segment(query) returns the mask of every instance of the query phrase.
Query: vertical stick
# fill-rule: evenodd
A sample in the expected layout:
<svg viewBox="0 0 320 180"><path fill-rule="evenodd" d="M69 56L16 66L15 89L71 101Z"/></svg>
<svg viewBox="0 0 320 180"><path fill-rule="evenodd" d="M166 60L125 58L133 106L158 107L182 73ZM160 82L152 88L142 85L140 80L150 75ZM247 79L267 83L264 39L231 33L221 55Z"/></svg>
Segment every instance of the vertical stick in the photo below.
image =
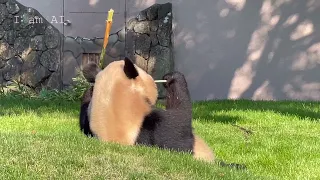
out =
<svg viewBox="0 0 320 180"><path fill-rule="evenodd" d="M101 69L102 67L104 58L106 51L106 47L108 43L109 36L112 25L113 19L112 21L114 10L112 9L111 8L108 12L108 18L106 22L106 28L105 32L103 45L102 50L100 56L100 60L99 65Z"/></svg>

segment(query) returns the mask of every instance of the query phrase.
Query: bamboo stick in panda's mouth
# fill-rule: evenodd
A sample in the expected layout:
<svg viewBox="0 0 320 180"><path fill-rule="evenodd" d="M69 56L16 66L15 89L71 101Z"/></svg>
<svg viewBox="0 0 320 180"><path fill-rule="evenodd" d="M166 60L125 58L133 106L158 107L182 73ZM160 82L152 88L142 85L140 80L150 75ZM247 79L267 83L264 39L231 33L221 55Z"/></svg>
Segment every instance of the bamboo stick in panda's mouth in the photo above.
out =
<svg viewBox="0 0 320 180"><path fill-rule="evenodd" d="M166 80L156 80L153 82L158 83L166 83L168 81Z"/></svg>

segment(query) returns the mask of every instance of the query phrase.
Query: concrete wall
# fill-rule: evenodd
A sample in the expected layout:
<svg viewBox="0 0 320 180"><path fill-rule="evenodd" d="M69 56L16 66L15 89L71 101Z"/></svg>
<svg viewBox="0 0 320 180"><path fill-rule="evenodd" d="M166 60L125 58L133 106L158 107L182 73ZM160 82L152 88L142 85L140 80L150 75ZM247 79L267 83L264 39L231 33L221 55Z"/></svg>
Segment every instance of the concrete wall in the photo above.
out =
<svg viewBox="0 0 320 180"><path fill-rule="evenodd" d="M205 0L200 3L193 1L186 1L176 2L173 10L177 24L175 31L175 55L176 67L187 75L193 99L232 98L267 99L305 99L320 100L320 25L320 2L309 0L293 0L289 1L277 0Z"/></svg>
<svg viewBox="0 0 320 180"><path fill-rule="evenodd" d="M192 1L172 0L174 20L174 43L175 67L186 75L193 100L216 99L234 98L257 99L289 99L320 100L320 18L320 2L315 0L210 0ZM162 0L129 0L128 10L131 14L155 3L163 3Z"/></svg>
<svg viewBox="0 0 320 180"><path fill-rule="evenodd" d="M127 19L155 3L173 2L174 34L174 46L175 68L186 75L193 100L236 98L257 99L289 99L320 100L320 18L320 2L315 0L203 0L199 1L167 0L126 0ZM42 12L41 8L37 9Z"/></svg>
<svg viewBox="0 0 320 180"><path fill-rule="evenodd" d="M52 23L58 30L66 36L71 36L76 37L76 36L89 38L102 37L104 36L105 27L104 23L109 9L112 8L114 9L114 21L112 30L111 34L117 32L124 24L125 0L109 0L105 1L99 0L87 0L83 1L75 0L47 0L43 1L35 0L17 0L22 4L27 7L31 7L39 11L39 12L47 21ZM62 22L68 19L71 23L71 26L64 26Z"/></svg>
<svg viewBox="0 0 320 180"><path fill-rule="evenodd" d="M49 22L53 22L52 25L56 27L62 34L63 31L63 23L61 23L60 15L61 16L63 16L64 12L63 11L63 0L48 0L44 1L32 0L18 0L18 2L27 7L31 7L39 11L40 14ZM55 17L56 19L58 21L55 21Z"/></svg>

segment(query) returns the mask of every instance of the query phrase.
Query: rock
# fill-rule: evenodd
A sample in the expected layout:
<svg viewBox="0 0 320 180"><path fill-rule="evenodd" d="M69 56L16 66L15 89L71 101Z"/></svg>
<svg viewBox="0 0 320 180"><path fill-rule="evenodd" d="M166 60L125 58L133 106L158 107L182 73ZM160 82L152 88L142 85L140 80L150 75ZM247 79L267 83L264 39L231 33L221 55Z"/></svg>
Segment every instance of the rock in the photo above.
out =
<svg viewBox="0 0 320 180"><path fill-rule="evenodd" d="M29 32L28 29L18 29L20 30L16 30L16 37L24 37L22 38L27 37L28 37ZM15 26L14 29L16 29Z"/></svg>
<svg viewBox="0 0 320 180"><path fill-rule="evenodd" d="M110 45L115 43L119 40L120 40L119 34L113 34L111 36L110 34L108 41L108 43L107 47L109 44L110 42Z"/></svg>
<svg viewBox="0 0 320 180"><path fill-rule="evenodd" d="M72 78L76 76L77 72L77 70L80 70L81 58L82 57L75 58L71 52L65 52L63 55L63 74L62 81L63 79L63 84L71 84L73 82L72 79Z"/></svg>
<svg viewBox="0 0 320 180"><path fill-rule="evenodd" d="M117 43L118 39L118 36L116 33L114 34L109 35L109 37L108 41L107 48L114 45L116 41ZM100 52L103 45L103 43L104 39L102 38L95 38L97 39L93 39L92 42L97 45L98 45L100 49L99 53Z"/></svg>
<svg viewBox="0 0 320 180"><path fill-rule="evenodd" d="M149 36L145 34L137 34L135 44L135 52L143 57L143 58L148 59L149 57L149 53L151 44L151 40Z"/></svg>
<svg viewBox="0 0 320 180"><path fill-rule="evenodd" d="M143 21L147 20L147 15L146 10L144 10L140 12L139 13L137 16L137 20L139 21Z"/></svg>
<svg viewBox="0 0 320 180"><path fill-rule="evenodd" d="M4 68L5 66L5 61L4 60L0 58L0 69Z"/></svg>
<svg viewBox="0 0 320 180"><path fill-rule="evenodd" d="M146 15L148 20L151 21L157 19L158 15L158 8L161 6L158 4L153 4L153 5L146 9Z"/></svg>
<svg viewBox="0 0 320 180"><path fill-rule="evenodd" d="M150 31L150 23L147 21L143 21L141 22L137 22L134 27L134 31L137 33L144 34L144 33L148 34Z"/></svg>
<svg viewBox="0 0 320 180"><path fill-rule="evenodd" d="M2 41L0 41L0 58L7 60L10 59L15 56L15 52L14 48L7 43Z"/></svg>
<svg viewBox="0 0 320 180"><path fill-rule="evenodd" d="M85 53L99 53L100 55L101 51L101 47L93 42L92 40L88 40L84 39L86 40L82 40L80 44L84 50Z"/></svg>
<svg viewBox="0 0 320 180"><path fill-rule="evenodd" d="M43 85L49 88L56 88L61 87L61 84L72 84L71 80L75 75L76 69L80 67L82 58L81 53L97 53L100 55L103 39L87 39L79 37L77 40L70 37L63 38L62 34L48 22L41 15L37 10L30 8L24 6L14 0L0 0L0 77L5 74L5 77L8 81L16 75L22 74L22 81L36 89ZM105 58L105 66L111 62L128 56L134 60L136 64L157 78L161 78L166 69L173 67L171 53L172 43L171 45L172 6L170 2L166 4L155 4L139 13L138 17L132 19L127 22L127 29L123 28L118 30L117 33L110 35ZM62 44L64 44L63 51L64 53L62 65L60 59L60 49ZM39 23L33 21L37 18L43 18L43 22ZM60 70L63 70L64 77L60 77ZM17 53L21 58L15 56ZM10 63L15 65L7 65ZM16 16L20 17L17 20ZM13 69L13 66L18 67ZM13 22L18 21L18 23Z"/></svg>
<svg viewBox="0 0 320 180"><path fill-rule="evenodd" d="M15 31L11 30L9 31L7 31L4 36L4 40L10 45L13 45L16 37L15 36Z"/></svg>
<svg viewBox="0 0 320 180"><path fill-rule="evenodd" d="M46 25L45 23L34 23L36 24L32 24L27 27L28 36L33 37L37 35L44 35L46 31L47 26Z"/></svg>
<svg viewBox="0 0 320 180"><path fill-rule="evenodd" d="M159 44L157 36L158 35L154 32L150 32L151 47L155 46Z"/></svg>
<svg viewBox="0 0 320 180"><path fill-rule="evenodd" d="M161 4L158 9L158 19L161 19L168 15L168 13L172 13L172 4L170 3L164 3L166 4Z"/></svg>
<svg viewBox="0 0 320 180"><path fill-rule="evenodd" d="M61 87L61 80L60 73L56 72L52 73L48 80L47 84L46 85L47 88L50 89L60 89Z"/></svg>
<svg viewBox="0 0 320 180"><path fill-rule="evenodd" d="M51 73L48 69L39 64L36 65L36 66L28 70L23 72L21 75L21 81L22 83L30 86L34 88L36 88L38 85L49 77Z"/></svg>
<svg viewBox="0 0 320 180"><path fill-rule="evenodd" d="M125 46L126 46L125 49L126 53L125 55L130 58L132 59L134 58L135 50L135 38L136 40L135 36L136 32L135 34L133 31L127 31L126 41Z"/></svg>
<svg viewBox="0 0 320 180"><path fill-rule="evenodd" d="M8 59L6 66L2 69L4 69L3 75L4 79L8 81L9 80L15 79L16 77L20 75L21 69L23 63L21 59L19 58L21 57L14 56L16 57L12 57L9 61Z"/></svg>
<svg viewBox="0 0 320 180"><path fill-rule="evenodd" d="M131 19L127 22L127 28L126 26L127 30L133 30L135 26L138 22L139 21L135 18Z"/></svg>
<svg viewBox="0 0 320 180"><path fill-rule="evenodd" d="M6 4L8 12L11 14L15 14L19 12L20 8L18 4L14 1L12 0L8 0Z"/></svg>
<svg viewBox="0 0 320 180"><path fill-rule="evenodd" d="M51 49L56 48L59 44L60 40L60 36L59 32L50 25L50 26L47 27L45 31L45 44L47 47L47 48Z"/></svg>
<svg viewBox="0 0 320 180"><path fill-rule="evenodd" d="M25 9L27 10L25 11L21 14L21 10L17 15L19 14L21 16L18 18L18 22L20 23L14 23L16 24L20 27L17 27L20 29L25 28L31 24L30 20L31 21L34 20L36 15L37 15L37 11L36 11L32 8L30 7ZM34 25L33 23L32 25Z"/></svg>
<svg viewBox="0 0 320 180"><path fill-rule="evenodd" d="M35 36L35 37L31 39L30 47L34 50L38 50L42 51L46 50L46 47L44 41L44 35L39 35Z"/></svg>
<svg viewBox="0 0 320 180"><path fill-rule="evenodd" d="M121 29L117 34L118 34L118 40L122 42L126 41L125 40L126 32L125 33L125 28Z"/></svg>
<svg viewBox="0 0 320 180"><path fill-rule="evenodd" d="M151 48L149 61L148 62L148 71L150 71L150 72L155 79L159 79L162 78L163 75L173 70L172 58L171 49L166 47L163 47L159 45L156 46Z"/></svg>
<svg viewBox="0 0 320 180"><path fill-rule="evenodd" d="M64 52L68 51L72 52L75 57L78 57L82 52L83 54L84 50L79 43L76 42L74 38L68 37L67 36L64 40L64 45L63 50Z"/></svg>
<svg viewBox="0 0 320 180"><path fill-rule="evenodd" d="M59 85L57 78L60 74L60 71L55 73L50 77L51 71L58 71L60 66L60 51L62 34L55 28L35 9L23 6L15 0L0 0L0 65L1 73L0 82L5 79L6 83L22 73L22 80L36 89L41 85L50 86L50 87Z"/></svg>
<svg viewBox="0 0 320 180"><path fill-rule="evenodd" d="M150 29L152 32L156 32L158 29L159 24L159 20L152 20L154 21L150 21Z"/></svg>
<svg viewBox="0 0 320 180"><path fill-rule="evenodd" d="M148 61L141 56L136 54L134 56L134 61L137 66L141 68L147 72L148 72Z"/></svg>
<svg viewBox="0 0 320 180"><path fill-rule="evenodd" d="M171 19L167 20L167 23L165 20L164 18L164 20L160 20L159 22L159 26L157 32L157 34L160 45L164 46L168 46L171 45L171 40L172 26Z"/></svg>
<svg viewBox="0 0 320 180"><path fill-rule="evenodd" d="M2 23L3 28L6 32L7 31L13 30L13 20L11 19L5 19Z"/></svg>
<svg viewBox="0 0 320 180"><path fill-rule="evenodd" d="M148 62L148 73L151 74L154 79L161 79L163 76L165 74L173 71L173 62L171 49L166 47L163 47L159 45L155 46L156 47L151 48L149 61ZM160 97L165 95L165 91L164 87L160 84L157 84L158 92Z"/></svg>
<svg viewBox="0 0 320 180"><path fill-rule="evenodd" d="M0 38L1 40L4 36L6 32L3 28L2 24L1 26L0 24Z"/></svg>
<svg viewBox="0 0 320 180"><path fill-rule="evenodd" d="M43 52L40 58L40 63L50 71L57 71L57 70L59 66L58 60L60 59L60 54L58 48L57 50L51 49L46 50L48 51Z"/></svg>
<svg viewBox="0 0 320 180"><path fill-rule="evenodd" d="M7 18L12 19L13 19L14 16L12 14L8 14Z"/></svg>
<svg viewBox="0 0 320 180"><path fill-rule="evenodd" d="M48 70L40 64L40 60L41 52L39 51L32 51L30 54L25 57L23 67L22 65L21 81L22 83L30 86L35 88L39 83L43 81L49 74L50 76L50 71Z"/></svg>
<svg viewBox="0 0 320 180"><path fill-rule="evenodd" d="M103 43L104 39L102 38L95 38L91 41L93 41L93 43L101 47L103 46ZM109 38L110 40L110 36L111 36L110 34Z"/></svg>
<svg viewBox="0 0 320 180"><path fill-rule="evenodd" d="M114 58L118 58L120 56L124 55L125 51L125 44L126 43L122 42L119 41L115 43L114 46L111 47L110 50L108 50L106 51L107 55L108 55Z"/></svg>
<svg viewBox="0 0 320 180"><path fill-rule="evenodd" d="M40 64L40 58L42 53L39 51L31 51L24 59L23 57L24 62L22 68L22 72L31 70L35 68L36 66Z"/></svg>
<svg viewBox="0 0 320 180"><path fill-rule="evenodd" d="M0 24L6 19L9 13L8 12L5 4L0 4Z"/></svg>
<svg viewBox="0 0 320 180"><path fill-rule="evenodd" d="M30 47L30 41L31 41L29 37L23 38L25 37L18 37L17 39L16 37L14 44L14 48L17 54L21 56L22 56L23 52L29 49Z"/></svg>

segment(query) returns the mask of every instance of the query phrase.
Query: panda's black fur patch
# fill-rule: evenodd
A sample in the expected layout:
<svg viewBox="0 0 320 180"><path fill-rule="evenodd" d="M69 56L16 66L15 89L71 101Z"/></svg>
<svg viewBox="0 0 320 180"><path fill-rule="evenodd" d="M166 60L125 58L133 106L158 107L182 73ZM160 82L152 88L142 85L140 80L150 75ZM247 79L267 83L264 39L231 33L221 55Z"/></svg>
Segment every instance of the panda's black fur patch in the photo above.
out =
<svg viewBox="0 0 320 180"><path fill-rule="evenodd" d="M137 70L134 65L128 57L125 57L124 60L125 63L124 68L124 72L129 79L134 79L139 75Z"/></svg>
<svg viewBox="0 0 320 180"><path fill-rule="evenodd" d="M94 86L92 84L83 94L81 100L80 114L79 121L80 129L86 136L90 137L94 136L94 135L91 130L89 125L88 108L92 98L93 90ZM97 75L101 70L97 64L93 62L90 62L84 66L82 70L84 77L88 82L93 83L95 82L95 79Z"/></svg>
<svg viewBox="0 0 320 180"><path fill-rule="evenodd" d="M89 124L88 109L90 102L92 98L93 88L93 86L92 86L88 88L84 93L81 100L80 115L80 121L79 126L80 124L80 129L85 135L89 137L93 137L94 135L91 130Z"/></svg>
<svg viewBox="0 0 320 180"><path fill-rule="evenodd" d="M177 71L164 75L163 79L168 81L163 85L166 89L166 106L165 110L161 109L155 109L148 115L146 117L140 131L136 144L140 144L148 146L153 146L176 151L189 152L195 155L195 145L196 145L195 141L200 139L193 133L192 122L192 103L186 80L183 74ZM217 163L221 166L239 169L246 169L245 164L226 163L221 160ZM200 144L200 149L204 148L208 154L210 151L203 140ZM210 155L206 156L210 158Z"/></svg>
<svg viewBox="0 0 320 180"><path fill-rule="evenodd" d="M150 146L156 146L162 148L169 149L177 151L192 152L194 144L194 136L192 130L192 104L186 82L184 77L182 73L178 72L173 72L165 75L163 79L168 81L164 85L167 91L166 96L166 109L155 109L146 117L142 126L136 143L145 145Z"/></svg>
<svg viewBox="0 0 320 180"><path fill-rule="evenodd" d="M158 109L154 108L150 114L146 116L137 139L136 144L141 144L149 146L156 146L161 148L193 153L193 149L195 144L195 136L192 131L192 104L186 81L183 74L179 72L174 72L166 74L163 78L168 81L164 85L167 91L166 96L166 109ZM90 129L88 114L88 108L92 98L93 86L92 86L84 92L81 102L80 119L80 127L83 133L89 136L94 136ZM99 73L100 69L97 65L88 64L85 70L87 71L84 74L88 82L94 82L95 76ZM238 169L246 169L245 165L232 163L230 164L220 161L217 163L221 166L235 167ZM126 72L127 78L136 78L135 72L130 70L131 68L127 66Z"/></svg>

